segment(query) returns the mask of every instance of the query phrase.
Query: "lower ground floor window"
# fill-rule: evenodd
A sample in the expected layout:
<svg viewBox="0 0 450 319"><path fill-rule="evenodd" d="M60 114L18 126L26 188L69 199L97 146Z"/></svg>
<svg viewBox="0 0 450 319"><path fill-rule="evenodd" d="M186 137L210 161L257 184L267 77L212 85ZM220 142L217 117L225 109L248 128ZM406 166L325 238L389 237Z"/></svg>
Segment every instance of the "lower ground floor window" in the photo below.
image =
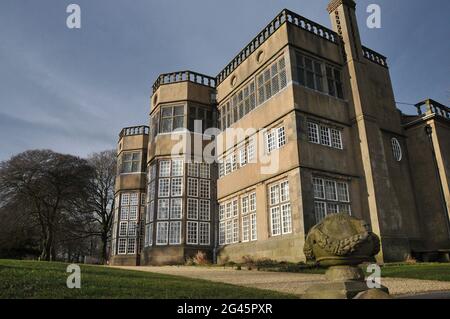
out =
<svg viewBox="0 0 450 319"><path fill-rule="evenodd" d="M219 245L224 245L226 243L225 238L226 238L225 233L225 222L220 222L219 225Z"/></svg>
<svg viewBox="0 0 450 319"><path fill-rule="evenodd" d="M181 244L181 221L176 221L178 222L170 222L169 233L169 244L172 245L176 245Z"/></svg>
<svg viewBox="0 0 450 319"><path fill-rule="evenodd" d="M127 254L135 254L136 252L136 238L128 238L127 250Z"/></svg>
<svg viewBox="0 0 450 319"><path fill-rule="evenodd" d="M257 240L257 224L256 213L253 213L242 217L242 242L246 242L253 241Z"/></svg>
<svg viewBox="0 0 450 319"><path fill-rule="evenodd" d="M203 222L199 223L199 244L202 245L210 245L210 223L201 223Z"/></svg>
<svg viewBox="0 0 450 319"><path fill-rule="evenodd" d="M156 238L156 244L159 245L167 245L168 241L168 231L169 223L167 222L159 222L157 223Z"/></svg>
<svg viewBox="0 0 450 319"><path fill-rule="evenodd" d="M118 241L118 254L121 255L126 254L127 239L125 238L119 238Z"/></svg>
<svg viewBox="0 0 450 319"><path fill-rule="evenodd" d="M330 214L341 213L346 213L351 215L351 207L349 204L330 202L315 201L315 215L316 223L320 222L323 219L328 215Z"/></svg>

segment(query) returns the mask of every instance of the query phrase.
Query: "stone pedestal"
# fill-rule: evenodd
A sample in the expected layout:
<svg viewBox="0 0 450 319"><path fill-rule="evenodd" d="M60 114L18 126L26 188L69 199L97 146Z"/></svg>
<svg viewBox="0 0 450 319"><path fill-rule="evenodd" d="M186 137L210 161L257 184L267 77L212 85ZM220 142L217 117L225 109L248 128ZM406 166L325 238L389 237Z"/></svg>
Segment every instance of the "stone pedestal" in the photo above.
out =
<svg viewBox="0 0 450 319"><path fill-rule="evenodd" d="M352 299L362 292L368 291L369 289L367 285L363 271L359 267L349 266L333 266L328 269L325 275L327 280L327 282L322 283L311 286L302 297L304 299ZM382 286L379 290L384 294L389 294L388 288Z"/></svg>

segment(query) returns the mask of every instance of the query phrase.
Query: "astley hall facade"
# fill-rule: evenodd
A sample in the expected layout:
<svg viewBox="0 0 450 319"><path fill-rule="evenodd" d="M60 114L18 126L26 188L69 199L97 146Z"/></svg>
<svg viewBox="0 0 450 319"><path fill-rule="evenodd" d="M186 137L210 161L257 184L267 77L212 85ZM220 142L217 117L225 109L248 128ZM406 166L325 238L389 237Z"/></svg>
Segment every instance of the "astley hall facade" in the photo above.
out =
<svg viewBox="0 0 450 319"><path fill-rule="evenodd" d="M356 3L351 0L333 0L328 6L333 31L288 10L283 10L215 77L185 71L160 75L153 86L149 116L150 125L126 128L121 131L118 143L118 170L111 250L111 265L148 265L181 264L201 250L215 262L241 261L243 257L299 262L304 260L303 247L307 231L328 214L344 212L365 220L381 239L381 252L377 257L379 261L400 261L411 257L426 259L447 258L450 245L449 211L450 147L450 108L431 100L417 103L417 115L404 115L396 107L386 58L361 44L355 12ZM205 149L220 142L213 163L186 151L172 155L177 142L173 135L183 138L186 144L201 136L200 148ZM278 158L277 169L263 173L265 164L258 161L261 147L266 155ZM226 142L225 132L237 129L253 129L254 134ZM205 130L218 127L223 133L209 140ZM262 144L256 137L265 131ZM193 126L201 120L200 131Z"/></svg>

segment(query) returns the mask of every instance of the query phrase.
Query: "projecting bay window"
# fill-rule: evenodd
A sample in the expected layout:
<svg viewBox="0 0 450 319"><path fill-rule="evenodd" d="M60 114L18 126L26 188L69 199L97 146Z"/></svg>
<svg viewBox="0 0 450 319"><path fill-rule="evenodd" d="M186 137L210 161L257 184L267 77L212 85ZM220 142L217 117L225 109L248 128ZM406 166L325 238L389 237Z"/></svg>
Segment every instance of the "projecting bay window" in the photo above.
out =
<svg viewBox="0 0 450 319"><path fill-rule="evenodd" d="M308 131L308 138L309 142L326 146L338 149L343 149L342 133L340 129L313 122L308 121L307 125Z"/></svg>
<svg viewBox="0 0 450 319"><path fill-rule="evenodd" d="M348 183L344 182L327 179L317 177L313 177L313 185L315 204L315 216L316 222L319 222L328 215L334 213L346 213L351 214L350 198L349 193Z"/></svg>
<svg viewBox="0 0 450 319"><path fill-rule="evenodd" d="M284 234L288 234L292 232L292 225L291 206L289 200L289 185L288 181L283 181L269 186L269 201L270 207L271 233L272 236L278 236Z"/></svg>
<svg viewBox="0 0 450 319"><path fill-rule="evenodd" d="M125 152L121 155L120 160L120 174L125 174L136 173L141 172L141 152Z"/></svg>

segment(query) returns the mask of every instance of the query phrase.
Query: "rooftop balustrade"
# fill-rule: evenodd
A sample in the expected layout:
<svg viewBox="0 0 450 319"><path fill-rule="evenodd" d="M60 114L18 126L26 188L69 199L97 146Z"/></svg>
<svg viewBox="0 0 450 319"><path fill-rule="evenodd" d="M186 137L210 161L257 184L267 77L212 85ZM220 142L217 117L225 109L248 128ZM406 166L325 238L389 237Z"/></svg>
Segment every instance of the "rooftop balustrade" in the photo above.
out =
<svg viewBox="0 0 450 319"><path fill-rule="evenodd" d="M362 46L363 52L363 56L367 59L382 66L387 68L388 67L387 62L387 58L384 56L366 47Z"/></svg>
<svg viewBox="0 0 450 319"><path fill-rule="evenodd" d="M125 136L145 135L149 135L149 127L147 126L136 126L134 127L129 127L122 129L122 130L119 136L121 138Z"/></svg>
<svg viewBox="0 0 450 319"><path fill-rule="evenodd" d="M161 85L165 84L169 84L187 81L207 86L214 88L216 87L216 79L212 77L191 71L181 71L177 72L162 74L160 75L153 85L153 93L155 93Z"/></svg>
<svg viewBox="0 0 450 319"><path fill-rule="evenodd" d="M427 99L427 100L421 102L415 105L417 109L418 115L429 115L434 114L445 118L450 120L450 108L431 99Z"/></svg>
<svg viewBox="0 0 450 319"><path fill-rule="evenodd" d="M302 29L312 33L326 40L336 44L338 43L338 35L333 31L323 26L286 9L284 9L240 52L237 55L217 76L217 85L224 81L232 72L254 52L276 31L285 23L290 23Z"/></svg>

